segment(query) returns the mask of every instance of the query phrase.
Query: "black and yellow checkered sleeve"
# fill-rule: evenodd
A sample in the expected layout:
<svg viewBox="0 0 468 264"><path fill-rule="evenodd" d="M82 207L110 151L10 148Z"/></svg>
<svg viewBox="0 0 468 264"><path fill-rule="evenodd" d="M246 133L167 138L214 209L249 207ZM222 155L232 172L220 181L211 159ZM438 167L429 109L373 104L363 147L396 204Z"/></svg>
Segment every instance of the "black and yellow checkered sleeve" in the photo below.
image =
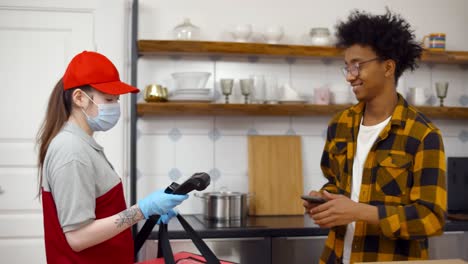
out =
<svg viewBox="0 0 468 264"><path fill-rule="evenodd" d="M333 193L338 194L339 190L337 186L336 177L336 170L332 170L332 165L331 163L333 158L330 153L332 148L334 144L332 141L334 138L335 129L336 125L335 121L332 120L329 125L327 131L327 135L325 144L321 159L321 169L323 174L327 180L327 181L321 189L320 192L325 190L329 192L329 193Z"/></svg>
<svg viewBox="0 0 468 264"><path fill-rule="evenodd" d="M446 165L443 142L441 135L439 130L432 130L421 140L418 148L413 160L413 169L412 186L409 192L410 203L405 205L391 205L383 204L377 206L380 220L379 224L384 236L393 239L419 239L441 234L445 223L446 205L446 185L445 181Z"/></svg>

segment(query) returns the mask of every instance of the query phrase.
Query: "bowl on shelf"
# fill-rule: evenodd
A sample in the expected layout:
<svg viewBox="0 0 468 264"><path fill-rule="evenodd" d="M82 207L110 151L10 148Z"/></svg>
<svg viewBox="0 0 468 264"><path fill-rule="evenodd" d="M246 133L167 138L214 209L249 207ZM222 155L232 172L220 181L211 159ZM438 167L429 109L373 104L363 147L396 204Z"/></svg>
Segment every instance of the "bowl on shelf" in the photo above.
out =
<svg viewBox="0 0 468 264"><path fill-rule="evenodd" d="M168 99L168 92L167 88L157 84L150 84L145 87L144 94L144 100L147 102L166 102Z"/></svg>
<svg viewBox="0 0 468 264"><path fill-rule="evenodd" d="M248 24L240 24L233 27L230 33L236 42L247 42L252 33L252 25Z"/></svg>
<svg viewBox="0 0 468 264"><path fill-rule="evenodd" d="M205 88L205 86L211 74L210 72L175 72L177 73L172 73L172 76L175 81L176 90L177 89L201 89Z"/></svg>
<svg viewBox="0 0 468 264"><path fill-rule="evenodd" d="M267 26L263 34L265 41L269 44L278 44L279 42L282 38L284 34L284 31L282 27L280 26Z"/></svg>

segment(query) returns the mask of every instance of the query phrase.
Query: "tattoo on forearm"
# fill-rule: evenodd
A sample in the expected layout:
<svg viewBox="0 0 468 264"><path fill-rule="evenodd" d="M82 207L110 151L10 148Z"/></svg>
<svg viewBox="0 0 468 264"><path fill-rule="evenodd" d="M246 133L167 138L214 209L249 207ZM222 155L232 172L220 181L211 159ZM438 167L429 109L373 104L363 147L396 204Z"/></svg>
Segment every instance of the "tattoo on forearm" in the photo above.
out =
<svg viewBox="0 0 468 264"><path fill-rule="evenodd" d="M118 219L116 219L115 223L119 228L123 226L124 225L130 226L137 222L139 217L138 217L140 212L139 208L133 207L126 209L118 214Z"/></svg>

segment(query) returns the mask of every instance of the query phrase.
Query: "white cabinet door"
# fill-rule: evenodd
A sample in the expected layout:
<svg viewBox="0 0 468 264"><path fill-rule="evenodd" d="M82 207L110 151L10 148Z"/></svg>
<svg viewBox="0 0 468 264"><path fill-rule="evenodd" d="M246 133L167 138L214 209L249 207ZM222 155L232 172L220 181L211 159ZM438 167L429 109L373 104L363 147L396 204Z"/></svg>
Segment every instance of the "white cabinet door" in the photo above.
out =
<svg viewBox="0 0 468 264"><path fill-rule="evenodd" d="M125 54L125 29L120 28L125 20L125 0L113 1L106 0L94 1L27 1L14 1L6 0L0 3L0 141L0 254L2 263L46 263L43 236L42 209L40 201L35 197L37 192L37 151L35 147L35 136L44 117L48 98L55 84L62 75L68 63L74 55L84 50L95 50L98 46L100 51L109 56L121 71ZM123 147L122 132L115 133L112 140L119 150Z"/></svg>

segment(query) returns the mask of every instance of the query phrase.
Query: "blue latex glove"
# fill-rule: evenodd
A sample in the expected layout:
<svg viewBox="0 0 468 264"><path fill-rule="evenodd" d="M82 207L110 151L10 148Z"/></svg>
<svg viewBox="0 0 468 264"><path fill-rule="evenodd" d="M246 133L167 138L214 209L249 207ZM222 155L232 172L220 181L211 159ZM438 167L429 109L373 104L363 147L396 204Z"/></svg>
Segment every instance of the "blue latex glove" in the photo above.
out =
<svg viewBox="0 0 468 264"><path fill-rule="evenodd" d="M168 224L170 220L171 219L176 216L177 216L178 212L176 210L172 209L166 214L160 216L160 218L157 223L159 226L162 222L164 224Z"/></svg>
<svg viewBox="0 0 468 264"><path fill-rule="evenodd" d="M163 215L168 214L170 210L181 203L188 198L188 195L181 195L169 194L165 193L163 189L153 192L153 193L138 201L138 205L146 220L152 215Z"/></svg>

